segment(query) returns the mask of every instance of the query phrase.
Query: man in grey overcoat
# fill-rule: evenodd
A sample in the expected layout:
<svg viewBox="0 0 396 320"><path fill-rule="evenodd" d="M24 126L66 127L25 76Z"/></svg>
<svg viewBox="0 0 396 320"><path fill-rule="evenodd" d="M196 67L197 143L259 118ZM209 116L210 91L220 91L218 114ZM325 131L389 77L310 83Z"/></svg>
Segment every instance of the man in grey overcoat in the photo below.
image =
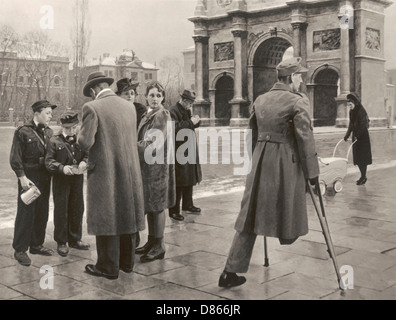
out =
<svg viewBox="0 0 396 320"><path fill-rule="evenodd" d="M253 144L252 170L247 177L245 190L242 201L239 215L235 224L236 234L234 238L224 270L219 280L219 287L231 287L243 284L247 279L235 273L247 273L256 237L260 235L278 238L282 245L292 244L298 237L308 233L308 223L306 203L306 183L316 184L319 174L319 168L310 116L309 111L310 107L308 98L297 91L302 83L301 73L309 71L300 65L301 58L292 58L282 62L277 66L278 80L270 91L258 97L254 103L250 120L250 126L252 130Z"/></svg>
<svg viewBox="0 0 396 320"><path fill-rule="evenodd" d="M119 270L129 273L133 271L135 256L135 247L136 233L144 229L144 201L142 180L137 145L136 120L136 112L127 101L119 98L110 88L114 80L105 76L102 72L95 72L90 74L83 90L84 95L94 100L83 105L82 123L77 142L83 152L89 152L87 178L87 221L88 233L96 236L96 242L98 258L96 265L88 264L85 269L89 274L110 279L118 279Z"/></svg>

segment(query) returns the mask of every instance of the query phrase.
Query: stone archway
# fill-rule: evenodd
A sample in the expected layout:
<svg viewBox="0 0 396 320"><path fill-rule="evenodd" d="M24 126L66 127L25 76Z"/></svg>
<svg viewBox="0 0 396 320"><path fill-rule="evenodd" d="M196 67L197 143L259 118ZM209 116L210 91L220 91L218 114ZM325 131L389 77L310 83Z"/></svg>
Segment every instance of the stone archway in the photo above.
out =
<svg viewBox="0 0 396 320"><path fill-rule="evenodd" d="M315 127L322 126L333 126L336 124L337 112L337 103L336 99L339 94L339 81L340 79L338 70L334 66L324 65L316 70L313 74L312 78L313 88L313 123Z"/></svg>
<svg viewBox="0 0 396 320"><path fill-rule="evenodd" d="M214 110L216 125L224 126L228 126L230 124L231 114L231 106L229 102L232 100L234 92L234 80L229 74L225 74L218 78L215 84L215 110Z"/></svg>
<svg viewBox="0 0 396 320"><path fill-rule="evenodd" d="M277 35L279 36L260 39L253 47L250 58L252 69L252 76L253 80L252 87L252 95L253 101L260 95L269 91L277 80L277 76L276 67L282 60L286 50L293 46L290 37L283 35Z"/></svg>

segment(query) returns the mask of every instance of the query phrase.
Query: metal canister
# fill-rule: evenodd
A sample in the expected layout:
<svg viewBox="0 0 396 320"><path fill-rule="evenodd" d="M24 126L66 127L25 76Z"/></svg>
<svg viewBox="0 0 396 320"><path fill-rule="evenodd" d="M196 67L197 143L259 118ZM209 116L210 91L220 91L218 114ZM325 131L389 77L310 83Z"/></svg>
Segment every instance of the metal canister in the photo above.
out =
<svg viewBox="0 0 396 320"><path fill-rule="evenodd" d="M35 201L41 194L40 190L35 186L32 186L31 188L21 194L21 200L27 205L29 205Z"/></svg>

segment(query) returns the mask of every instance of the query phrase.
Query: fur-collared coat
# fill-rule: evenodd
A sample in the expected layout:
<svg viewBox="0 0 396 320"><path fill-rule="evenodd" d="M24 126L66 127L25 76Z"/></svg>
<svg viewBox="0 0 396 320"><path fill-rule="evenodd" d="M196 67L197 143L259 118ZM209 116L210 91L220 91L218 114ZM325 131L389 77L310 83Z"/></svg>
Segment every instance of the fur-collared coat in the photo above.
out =
<svg viewBox="0 0 396 320"><path fill-rule="evenodd" d="M145 206L145 212L160 212L174 206L176 201L176 192L175 169L174 160L168 164L168 145L173 137L167 136L172 133L169 129L169 125L171 128L171 117L169 111L162 106L154 110L144 114L140 123L138 130L138 145L141 168L142 172ZM160 139L156 142L156 146L153 145L153 139L149 138L149 134L155 134L157 133L161 134L163 139L163 143L159 144ZM148 154L151 154L159 159L157 163L151 163ZM146 149L153 152L146 152Z"/></svg>
<svg viewBox="0 0 396 320"><path fill-rule="evenodd" d="M308 223L306 203L306 180L319 176L319 168L309 111L309 101L307 97L298 93L291 92L290 86L277 82L269 92L258 97L254 103L250 120L250 126L253 131L253 140L254 150L252 160L252 169L247 177L246 186L241 205L241 209L235 225L237 231L292 240L308 232Z"/></svg>
<svg viewBox="0 0 396 320"><path fill-rule="evenodd" d="M82 151L89 152L87 180L87 219L88 233L99 236L130 234L144 230L144 206L143 189L137 144L136 121L136 113L129 103L115 95L111 90L105 90L98 96L97 100L86 103L83 107L82 123L77 142Z"/></svg>

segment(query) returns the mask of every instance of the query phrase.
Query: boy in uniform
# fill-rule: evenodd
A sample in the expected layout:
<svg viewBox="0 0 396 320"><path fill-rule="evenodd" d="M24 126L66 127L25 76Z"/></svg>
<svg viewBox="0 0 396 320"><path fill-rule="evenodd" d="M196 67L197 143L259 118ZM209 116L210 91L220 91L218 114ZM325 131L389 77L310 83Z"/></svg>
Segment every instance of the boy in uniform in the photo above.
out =
<svg viewBox="0 0 396 320"><path fill-rule="evenodd" d="M52 117L52 110L58 107L45 100L35 102L32 106L33 119L29 122L16 129L13 139L10 155L10 164L12 169L18 178L18 194L17 211L15 223L13 245L15 258L21 265L30 266L31 262L30 258L26 252L29 249L30 254L38 254L48 256L52 255L52 250L44 247L45 233L48 220L49 210L49 203L51 176L46 170L44 160L47 144L54 132L48 126ZM22 201L21 196L23 192L29 190L32 186L36 186L39 190L41 194L34 202L27 205Z"/></svg>
<svg viewBox="0 0 396 320"><path fill-rule="evenodd" d="M79 121L77 112L67 112L60 117L62 129L61 133L52 137L49 142L45 162L48 171L53 174L54 223L54 239L57 243L57 252L62 256L67 256L69 251L67 244L71 247L81 250L88 250L90 246L81 241L82 235L82 223L84 208L83 190L84 174L87 166L88 154L82 152L76 142L76 132Z"/></svg>

